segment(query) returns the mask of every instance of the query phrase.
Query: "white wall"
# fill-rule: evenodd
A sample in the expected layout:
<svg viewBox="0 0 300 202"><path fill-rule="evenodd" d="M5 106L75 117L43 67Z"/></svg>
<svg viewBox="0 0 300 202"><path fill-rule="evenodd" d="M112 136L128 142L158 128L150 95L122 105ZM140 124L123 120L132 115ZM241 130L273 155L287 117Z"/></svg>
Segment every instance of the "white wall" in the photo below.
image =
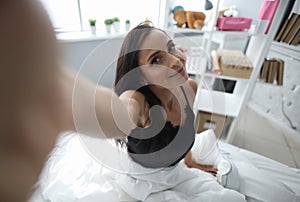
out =
<svg viewBox="0 0 300 202"><path fill-rule="evenodd" d="M279 43L272 44L268 57L273 58L279 58L284 60L284 70L283 85L281 86L261 82L257 82L255 87L251 98L251 102L255 104L258 108L268 114L272 118L276 119L287 126L292 128L300 133L300 79L299 81L300 75L300 56L300 45L294 47Z"/></svg>
<svg viewBox="0 0 300 202"><path fill-rule="evenodd" d="M60 42L59 44L62 51L62 56L64 63L71 67L80 72L80 74L84 75L88 78L97 83L108 87L112 87L114 83L116 66L117 59L121 45L123 41L123 37L119 37L115 38L107 39L92 40Z"/></svg>

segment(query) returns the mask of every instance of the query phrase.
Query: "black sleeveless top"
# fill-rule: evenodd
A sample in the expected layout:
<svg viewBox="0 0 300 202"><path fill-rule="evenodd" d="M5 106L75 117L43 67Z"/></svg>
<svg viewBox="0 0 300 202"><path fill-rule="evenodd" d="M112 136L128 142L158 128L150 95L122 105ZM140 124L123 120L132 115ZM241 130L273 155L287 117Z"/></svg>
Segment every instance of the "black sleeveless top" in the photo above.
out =
<svg viewBox="0 0 300 202"><path fill-rule="evenodd" d="M145 167L152 168L158 168L172 166L176 164L181 160L182 160L193 145L195 137L194 114L189 104L183 88L181 88L186 100L187 104L185 108L186 118L183 125L177 126L174 127L170 121L166 121L164 117L160 100L155 96L148 86L144 86L137 91L142 92L150 106L150 115L151 123L149 127L143 128L138 127L132 130L129 136L126 143L129 156L136 162Z"/></svg>

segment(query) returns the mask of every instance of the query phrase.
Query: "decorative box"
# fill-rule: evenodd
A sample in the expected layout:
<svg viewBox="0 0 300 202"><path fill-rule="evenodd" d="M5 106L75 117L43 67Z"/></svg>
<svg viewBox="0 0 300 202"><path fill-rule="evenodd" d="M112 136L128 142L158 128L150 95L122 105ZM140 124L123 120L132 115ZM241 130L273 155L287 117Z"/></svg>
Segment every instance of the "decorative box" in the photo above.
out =
<svg viewBox="0 0 300 202"><path fill-rule="evenodd" d="M251 62L247 56L245 56L243 52L238 50L228 50L222 49L217 52L220 56L220 64L222 71L222 75L234 77L249 79L251 75L253 68L252 62Z"/></svg>
<svg viewBox="0 0 300 202"><path fill-rule="evenodd" d="M251 25L252 21L252 19L251 18L237 17L218 17L217 21L216 26L219 30L226 31L241 31L249 29Z"/></svg>

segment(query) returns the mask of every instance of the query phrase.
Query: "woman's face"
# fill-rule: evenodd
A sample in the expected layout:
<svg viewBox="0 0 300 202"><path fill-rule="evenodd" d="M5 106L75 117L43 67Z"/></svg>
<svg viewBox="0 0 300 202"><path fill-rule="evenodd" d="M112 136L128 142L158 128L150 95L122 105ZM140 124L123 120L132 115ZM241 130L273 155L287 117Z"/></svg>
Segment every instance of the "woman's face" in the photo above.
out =
<svg viewBox="0 0 300 202"><path fill-rule="evenodd" d="M145 80L150 84L154 84L169 88L175 87L182 84L186 82L188 78L185 65L185 58L183 54L180 50L176 48L174 43L166 34L159 30L152 30L148 36L144 40L141 46L139 53L139 64Z"/></svg>

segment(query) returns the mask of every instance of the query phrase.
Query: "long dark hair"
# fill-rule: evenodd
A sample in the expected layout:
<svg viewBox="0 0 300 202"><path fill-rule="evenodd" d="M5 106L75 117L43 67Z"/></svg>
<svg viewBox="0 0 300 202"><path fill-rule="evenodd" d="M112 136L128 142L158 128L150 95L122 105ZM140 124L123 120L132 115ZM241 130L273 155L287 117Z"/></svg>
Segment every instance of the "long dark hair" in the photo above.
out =
<svg viewBox="0 0 300 202"><path fill-rule="evenodd" d="M141 72L139 68L139 53L140 47L144 39L149 35L151 31L158 28L156 28L149 25L141 23L130 31L125 38L122 44L117 62L117 66L116 73L114 88L115 92L119 95L128 90L137 90L137 86L142 86L141 79ZM127 137L123 139L116 139L116 143L121 146L125 146L127 141Z"/></svg>
<svg viewBox="0 0 300 202"><path fill-rule="evenodd" d="M140 47L143 41L149 34L152 30L156 29L160 30L165 33L164 31L158 28L142 23L137 26L130 31L125 38L121 47L117 63L116 75L115 80L115 91L118 95L122 94L125 90L137 90L137 87L142 87L141 78L141 72L138 67L139 67L139 53ZM130 77L128 74L130 71Z"/></svg>

